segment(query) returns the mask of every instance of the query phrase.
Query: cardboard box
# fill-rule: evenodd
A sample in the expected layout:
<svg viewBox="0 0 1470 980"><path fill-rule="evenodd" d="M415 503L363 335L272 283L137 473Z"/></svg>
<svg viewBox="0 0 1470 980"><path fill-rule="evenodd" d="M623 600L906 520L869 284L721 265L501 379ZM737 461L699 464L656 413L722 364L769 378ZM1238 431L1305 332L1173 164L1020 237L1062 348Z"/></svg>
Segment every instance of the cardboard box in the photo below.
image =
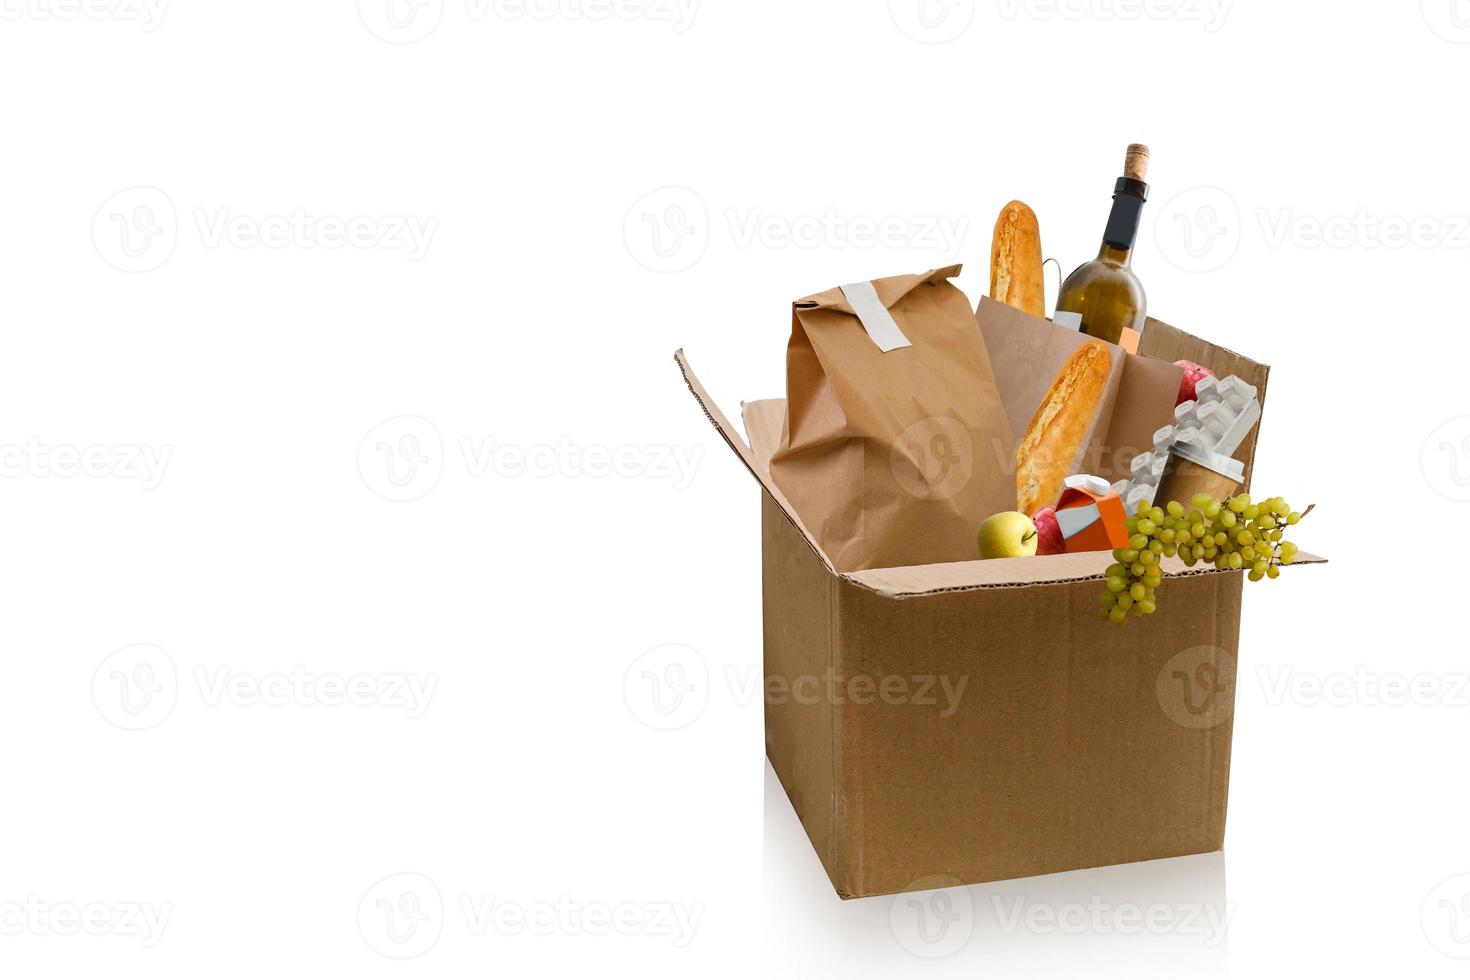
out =
<svg viewBox="0 0 1470 980"><path fill-rule="evenodd" d="M1117 626L1095 618L1108 552L836 572L769 476L768 459L780 440L785 405L777 399L743 405L748 444L698 382L681 350L675 357L701 408L761 485L766 752L839 895L848 898L1002 879L1218 850L1224 838L1243 576L1166 561L1158 613ZM1141 352L1170 361L1186 357L1254 383L1264 399L1268 368L1150 319ZM1251 469L1255 432L1236 454ZM1322 561L1301 553L1297 566Z"/></svg>

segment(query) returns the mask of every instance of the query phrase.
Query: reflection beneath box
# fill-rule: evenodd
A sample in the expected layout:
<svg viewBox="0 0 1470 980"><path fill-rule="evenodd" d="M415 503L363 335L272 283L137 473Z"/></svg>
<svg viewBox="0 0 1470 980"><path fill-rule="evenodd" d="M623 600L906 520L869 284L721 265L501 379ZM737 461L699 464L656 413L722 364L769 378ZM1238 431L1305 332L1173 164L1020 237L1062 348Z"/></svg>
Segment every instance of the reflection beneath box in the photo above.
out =
<svg viewBox="0 0 1470 980"><path fill-rule="evenodd" d="M828 973L886 976L917 966L974 978L1000 973L1033 976L1228 976L1228 929L1233 910L1227 899L1225 861L1222 852L985 884L846 901L839 900L778 779L767 763L765 781L765 826L763 856L764 964L773 975L807 976Z"/></svg>

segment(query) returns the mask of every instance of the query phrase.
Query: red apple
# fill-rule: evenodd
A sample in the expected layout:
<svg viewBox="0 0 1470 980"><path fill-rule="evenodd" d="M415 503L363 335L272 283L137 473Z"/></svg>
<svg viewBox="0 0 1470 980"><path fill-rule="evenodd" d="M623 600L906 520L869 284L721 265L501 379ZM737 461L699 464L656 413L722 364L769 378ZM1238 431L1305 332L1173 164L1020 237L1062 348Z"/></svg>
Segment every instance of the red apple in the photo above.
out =
<svg viewBox="0 0 1470 980"><path fill-rule="evenodd" d="M1061 554L1066 552L1066 545L1056 517L1056 507L1048 506L1036 511L1032 516L1032 520L1038 532L1037 555Z"/></svg>
<svg viewBox="0 0 1470 980"><path fill-rule="evenodd" d="M1184 371L1176 401L1176 407L1184 402L1196 400L1196 387L1199 381L1206 377L1215 377L1215 373L1203 366L1188 360L1177 360L1174 365L1181 367Z"/></svg>

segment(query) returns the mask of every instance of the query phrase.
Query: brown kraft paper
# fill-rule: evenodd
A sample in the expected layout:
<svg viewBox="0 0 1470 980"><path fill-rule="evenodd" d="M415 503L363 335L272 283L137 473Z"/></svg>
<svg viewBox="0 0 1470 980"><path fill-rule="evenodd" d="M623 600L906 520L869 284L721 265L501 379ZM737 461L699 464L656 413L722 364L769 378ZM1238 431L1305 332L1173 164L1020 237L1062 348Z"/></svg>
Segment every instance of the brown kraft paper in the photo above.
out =
<svg viewBox="0 0 1470 980"><path fill-rule="evenodd" d="M1074 473L1088 473L1114 482L1129 477L1132 457L1152 450L1154 432L1173 421L1173 410L1183 370L1170 362L1129 353L1115 345L1107 344L1114 365L1106 393L1100 401L1088 435L1069 469ZM1059 368L1080 345L1101 341L986 298L982 298L975 315L987 347L1015 442L1019 442L1048 392ZM1015 460L1008 461L1013 473Z"/></svg>
<svg viewBox="0 0 1470 980"><path fill-rule="evenodd" d="M966 296L947 280L961 271L958 265L923 274L874 280L875 292L911 346L881 351L838 287L795 303L787 360L787 410L781 443L771 460L771 475L839 572L976 559L978 526L993 513L1014 509L1013 438L992 372L991 363Z"/></svg>

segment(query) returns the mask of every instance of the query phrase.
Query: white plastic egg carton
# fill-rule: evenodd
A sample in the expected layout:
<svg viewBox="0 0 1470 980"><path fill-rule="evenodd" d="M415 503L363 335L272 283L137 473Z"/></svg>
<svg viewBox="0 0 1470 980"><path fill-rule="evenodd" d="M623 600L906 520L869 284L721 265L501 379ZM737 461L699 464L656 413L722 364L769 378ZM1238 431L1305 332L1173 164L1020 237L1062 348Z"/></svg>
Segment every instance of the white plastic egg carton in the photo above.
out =
<svg viewBox="0 0 1470 980"><path fill-rule="evenodd" d="M1131 464L1131 478L1113 484L1130 515L1141 500L1152 504L1166 465L1170 446L1182 441L1228 458L1233 454L1262 416L1257 389L1236 376L1224 378L1202 377L1196 387L1196 400L1183 402L1175 408L1173 424L1164 426L1155 433L1153 450L1134 457Z"/></svg>

